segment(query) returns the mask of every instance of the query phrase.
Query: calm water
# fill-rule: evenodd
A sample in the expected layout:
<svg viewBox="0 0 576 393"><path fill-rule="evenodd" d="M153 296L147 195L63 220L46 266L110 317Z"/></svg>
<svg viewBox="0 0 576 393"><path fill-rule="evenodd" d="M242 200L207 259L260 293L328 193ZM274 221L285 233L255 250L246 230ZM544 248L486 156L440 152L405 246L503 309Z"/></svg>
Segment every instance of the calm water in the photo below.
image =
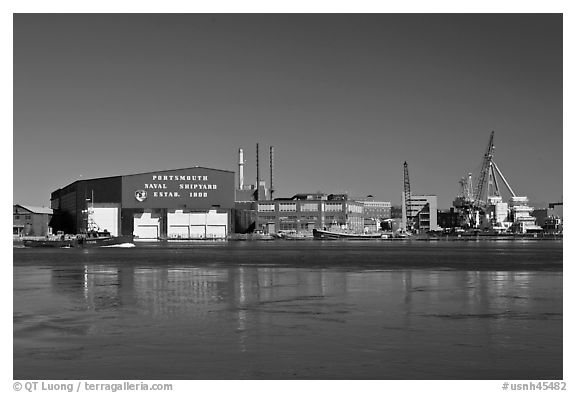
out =
<svg viewBox="0 0 576 393"><path fill-rule="evenodd" d="M496 379L562 379L562 242L362 242L277 241L273 242L236 242L170 247L140 247L129 249L14 249L14 379Z"/></svg>

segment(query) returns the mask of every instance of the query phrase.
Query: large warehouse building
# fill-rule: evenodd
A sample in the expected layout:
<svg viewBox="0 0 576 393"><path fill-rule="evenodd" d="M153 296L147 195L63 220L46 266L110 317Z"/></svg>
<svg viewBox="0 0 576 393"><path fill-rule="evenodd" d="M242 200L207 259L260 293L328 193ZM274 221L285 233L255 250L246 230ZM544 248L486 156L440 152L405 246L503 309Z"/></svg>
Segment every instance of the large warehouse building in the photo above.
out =
<svg viewBox="0 0 576 393"><path fill-rule="evenodd" d="M51 208L55 211L50 225L55 232L61 230L67 233L83 233L90 223L95 223L100 230L107 230L113 235L133 235L138 239L197 239L224 238L232 231L234 202L234 172L200 167L187 168L94 179L80 180L53 192L51 196Z"/></svg>

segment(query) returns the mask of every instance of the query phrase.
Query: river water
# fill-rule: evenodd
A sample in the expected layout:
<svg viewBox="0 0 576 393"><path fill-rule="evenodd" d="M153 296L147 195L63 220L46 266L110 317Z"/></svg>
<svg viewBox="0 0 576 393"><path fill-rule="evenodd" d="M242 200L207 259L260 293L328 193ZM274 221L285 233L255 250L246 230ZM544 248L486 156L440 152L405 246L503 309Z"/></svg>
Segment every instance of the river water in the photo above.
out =
<svg viewBox="0 0 576 393"><path fill-rule="evenodd" d="M350 379L562 379L562 242L553 241L455 242L289 241L208 243L151 247L90 249L14 249L14 314L14 379Z"/></svg>

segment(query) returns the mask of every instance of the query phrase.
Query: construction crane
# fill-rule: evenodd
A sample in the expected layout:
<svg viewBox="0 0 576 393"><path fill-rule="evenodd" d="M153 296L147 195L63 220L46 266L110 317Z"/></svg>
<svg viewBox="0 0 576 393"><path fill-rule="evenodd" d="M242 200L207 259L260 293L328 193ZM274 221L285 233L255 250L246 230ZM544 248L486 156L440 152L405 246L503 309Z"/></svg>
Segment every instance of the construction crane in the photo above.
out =
<svg viewBox="0 0 576 393"><path fill-rule="evenodd" d="M460 197L463 201L463 203L466 203L471 204L473 200L473 192L472 177L472 173L468 173L468 177L463 177L460 181L461 193Z"/></svg>
<svg viewBox="0 0 576 393"><path fill-rule="evenodd" d="M410 183L409 178L408 165L406 161L404 163L404 206L406 214L406 230L410 230L412 226L412 215L411 196Z"/></svg>
<svg viewBox="0 0 576 393"><path fill-rule="evenodd" d="M481 216L486 216L489 206L502 201L502 196L500 187L498 182L499 178L504 184L511 197L516 201L523 201L526 197L518 197L494 161L494 130L490 135L488 146L483 157L480 171L472 182L472 174L469 173L467 178L465 177L460 180L461 194L455 199L454 204L464 215L465 221L465 226L478 227L482 222Z"/></svg>
<svg viewBox="0 0 576 393"><path fill-rule="evenodd" d="M472 199L473 199L473 205L478 208L482 208L488 205L490 197L501 197L498 181L498 176L503 181L508 191L513 198L517 196L494 161L494 131L491 131L490 138L487 150L483 158L481 169L476 182Z"/></svg>
<svg viewBox="0 0 576 393"><path fill-rule="evenodd" d="M490 176L490 174L492 167L492 162L494 151L494 131L491 131L488 147L484 155L480 172L475 185L473 195L473 203L475 207L483 207L487 205L488 201L488 196L489 194L486 186L486 200L482 197L485 190L485 185Z"/></svg>

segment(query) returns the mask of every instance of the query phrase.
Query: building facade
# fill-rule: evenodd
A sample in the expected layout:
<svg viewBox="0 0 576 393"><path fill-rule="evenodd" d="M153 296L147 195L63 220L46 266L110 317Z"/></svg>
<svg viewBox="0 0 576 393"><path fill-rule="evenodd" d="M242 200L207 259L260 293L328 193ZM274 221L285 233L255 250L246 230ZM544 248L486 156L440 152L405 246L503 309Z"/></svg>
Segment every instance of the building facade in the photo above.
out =
<svg viewBox="0 0 576 393"><path fill-rule="evenodd" d="M437 195L412 195L410 199L410 211L406 212L406 206L404 193L402 193L402 228L406 230L408 219L415 225L414 229L422 232L431 231L435 231L439 229L437 222Z"/></svg>
<svg viewBox="0 0 576 393"><path fill-rule="evenodd" d="M61 230L67 233L82 233L92 224L101 230L107 230L113 235L133 235L137 239L190 239L225 238L233 226L234 192L234 172L200 167L188 168L77 181L52 193L51 204L54 214L51 225L56 230Z"/></svg>
<svg viewBox="0 0 576 393"><path fill-rule="evenodd" d="M365 198L354 198L354 200L362 204L364 217L367 219L371 219L377 221L381 221L389 219L392 217L391 212L392 209L391 202L387 201L379 201L375 200L373 196L369 196Z"/></svg>
<svg viewBox="0 0 576 393"><path fill-rule="evenodd" d="M356 201L349 200L343 195L299 194L289 199L279 199L255 202L256 212L256 221L255 230L270 234L274 234L280 231L305 232L315 229L332 228L348 229L357 232L364 232L364 226L363 205Z"/></svg>
<svg viewBox="0 0 576 393"><path fill-rule="evenodd" d="M558 204L550 204L548 208L542 209L534 209L531 214L535 219L535 224L541 227L545 233L559 233L563 232L562 203Z"/></svg>
<svg viewBox="0 0 576 393"><path fill-rule="evenodd" d="M38 207L16 204L13 207L13 236L45 236L51 234L53 230L49 227L49 223L53 214L52 208Z"/></svg>
<svg viewBox="0 0 576 393"><path fill-rule="evenodd" d="M452 207L448 210L442 211L437 211L437 223L440 228L446 230L452 230L456 228L461 226L462 218L461 214Z"/></svg>

